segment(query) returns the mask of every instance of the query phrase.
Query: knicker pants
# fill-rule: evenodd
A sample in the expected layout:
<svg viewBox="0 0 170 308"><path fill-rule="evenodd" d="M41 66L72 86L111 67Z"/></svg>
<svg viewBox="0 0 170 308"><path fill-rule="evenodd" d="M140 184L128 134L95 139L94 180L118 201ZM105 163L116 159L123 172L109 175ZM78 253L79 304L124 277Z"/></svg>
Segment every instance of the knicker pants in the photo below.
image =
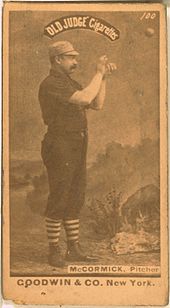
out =
<svg viewBox="0 0 170 308"><path fill-rule="evenodd" d="M44 139L42 142L42 147L41 152L43 161L47 169L48 178L49 184L49 194L47 206L45 214L47 218L58 219L75 219L79 218L80 212L85 200L86 178L86 164L87 142L88 137L86 131L84 132L73 132L58 134L54 137L48 136L48 133L46 134Z"/></svg>

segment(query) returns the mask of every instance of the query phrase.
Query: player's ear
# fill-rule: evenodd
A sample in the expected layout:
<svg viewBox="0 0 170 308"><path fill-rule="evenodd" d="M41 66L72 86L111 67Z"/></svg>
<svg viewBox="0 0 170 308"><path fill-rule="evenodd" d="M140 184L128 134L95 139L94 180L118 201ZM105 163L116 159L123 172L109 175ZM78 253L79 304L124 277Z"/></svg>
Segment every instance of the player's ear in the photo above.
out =
<svg viewBox="0 0 170 308"><path fill-rule="evenodd" d="M58 64L62 63L61 62L61 58L58 56L55 57L55 62Z"/></svg>

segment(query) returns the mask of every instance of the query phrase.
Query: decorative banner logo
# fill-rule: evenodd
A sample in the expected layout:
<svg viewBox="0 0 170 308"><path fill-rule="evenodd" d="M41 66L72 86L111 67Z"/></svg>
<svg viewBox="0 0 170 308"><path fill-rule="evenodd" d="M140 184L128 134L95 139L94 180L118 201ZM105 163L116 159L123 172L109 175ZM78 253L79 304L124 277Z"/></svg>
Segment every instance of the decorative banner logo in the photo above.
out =
<svg viewBox="0 0 170 308"><path fill-rule="evenodd" d="M78 29L90 30L103 35L105 36L112 41L114 41L118 39L120 35L120 31L108 23L101 19L92 16L86 15L76 15L72 16L66 16L56 20L50 23L46 26L44 30L44 34L50 38L52 38L58 34L69 30Z"/></svg>

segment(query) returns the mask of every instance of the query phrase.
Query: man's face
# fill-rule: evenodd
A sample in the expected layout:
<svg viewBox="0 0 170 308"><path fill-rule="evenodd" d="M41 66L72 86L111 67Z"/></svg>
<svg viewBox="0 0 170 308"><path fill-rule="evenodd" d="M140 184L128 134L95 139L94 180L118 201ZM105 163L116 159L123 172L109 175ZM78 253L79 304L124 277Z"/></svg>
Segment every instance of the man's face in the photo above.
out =
<svg viewBox="0 0 170 308"><path fill-rule="evenodd" d="M58 61L57 61L58 63L64 71L68 74L72 74L76 68L78 63L77 62L76 56L72 55L63 55L59 57L58 56Z"/></svg>

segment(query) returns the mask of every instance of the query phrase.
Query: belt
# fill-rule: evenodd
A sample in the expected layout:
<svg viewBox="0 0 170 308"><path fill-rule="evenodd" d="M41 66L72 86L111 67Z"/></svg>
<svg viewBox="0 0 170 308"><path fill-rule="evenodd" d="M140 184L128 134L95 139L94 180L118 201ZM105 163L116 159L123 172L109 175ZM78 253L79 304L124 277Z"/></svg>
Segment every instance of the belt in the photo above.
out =
<svg viewBox="0 0 170 308"><path fill-rule="evenodd" d="M88 129L84 129L80 131L80 135L83 137L85 137L88 133Z"/></svg>
<svg viewBox="0 0 170 308"><path fill-rule="evenodd" d="M87 135L88 133L88 129L86 128L78 130L70 130L72 131L61 129L53 129L55 130L49 129L47 133L47 134L55 136L54 135L57 133L61 135L67 134L67 135L71 134L80 135L83 137Z"/></svg>

